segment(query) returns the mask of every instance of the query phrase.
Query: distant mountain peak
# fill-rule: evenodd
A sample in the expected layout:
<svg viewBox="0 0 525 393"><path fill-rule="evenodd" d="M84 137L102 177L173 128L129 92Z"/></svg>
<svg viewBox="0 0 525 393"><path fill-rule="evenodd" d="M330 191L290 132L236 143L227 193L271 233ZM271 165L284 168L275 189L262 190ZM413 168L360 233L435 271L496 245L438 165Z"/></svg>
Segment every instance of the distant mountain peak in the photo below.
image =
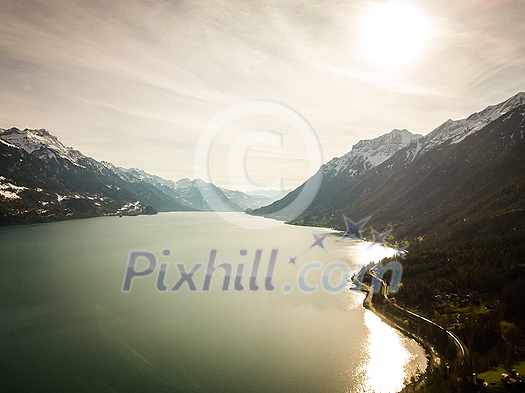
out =
<svg viewBox="0 0 525 393"><path fill-rule="evenodd" d="M182 178L175 183L177 189L184 189L190 187L194 184L194 181L193 181L188 178Z"/></svg>
<svg viewBox="0 0 525 393"><path fill-rule="evenodd" d="M421 138L421 134L413 134L405 129L395 129L376 138L367 140L362 140L355 144L350 151L341 157L333 159L325 165L325 172L335 176L341 171L349 171L352 178L360 175L372 168L380 164L392 156L398 151L407 146L411 143Z"/></svg>
<svg viewBox="0 0 525 393"><path fill-rule="evenodd" d="M39 129L31 130L27 128L23 130L27 132L33 132L38 135L43 136L50 136L56 139L56 137L52 136L45 128Z"/></svg>
<svg viewBox="0 0 525 393"><path fill-rule="evenodd" d="M419 134L413 134L405 129L395 129L390 132L382 135L376 138L367 140L361 140L352 147L352 150L356 149L369 148L376 150L387 144L391 144L402 145L402 147L406 146L415 140L419 139L422 136Z"/></svg>
<svg viewBox="0 0 525 393"><path fill-rule="evenodd" d="M0 139L5 141L22 149L28 153L46 161L50 160L57 156L64 158L70 161L74 164L78 164L79 159L86 157L78 151L64 145L59 141L57 137L51 134L45 129L27 129L21 130L15 127L8 129L0 129Z"/></svg>

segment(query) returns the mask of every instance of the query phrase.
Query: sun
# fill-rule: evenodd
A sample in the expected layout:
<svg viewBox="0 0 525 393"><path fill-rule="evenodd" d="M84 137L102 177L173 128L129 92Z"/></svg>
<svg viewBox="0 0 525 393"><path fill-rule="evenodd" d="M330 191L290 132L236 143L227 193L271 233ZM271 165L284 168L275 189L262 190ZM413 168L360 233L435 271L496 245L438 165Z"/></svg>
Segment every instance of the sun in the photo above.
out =
<svg viewBox="0 0 525 393"><path fill-rule="evenodd" d="M429 29L429 22L426 16L410 5L402 3L378 3L369 8L363 15L361 33L361 43L362 49L366 55L375 61L395 67L406 62L419 53L428 37Z"/></svg>

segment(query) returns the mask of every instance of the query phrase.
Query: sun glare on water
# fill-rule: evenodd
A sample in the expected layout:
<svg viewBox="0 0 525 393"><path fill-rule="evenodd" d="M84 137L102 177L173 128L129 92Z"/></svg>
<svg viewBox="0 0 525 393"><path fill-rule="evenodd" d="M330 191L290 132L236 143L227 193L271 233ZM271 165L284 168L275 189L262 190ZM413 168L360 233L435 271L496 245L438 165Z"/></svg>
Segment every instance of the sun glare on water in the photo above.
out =
<svg viewBox="0 0 525 393"><path fill-rule="evenodd" d="M378 316L367 310L365 313L365 324L368 328L369 334L368 359L364 371L371 387L374 393L391 393L399 391L403 388L405 376L410 362L414 362L415 358L405 346L406 342L400 333L384 323Z"/></svg>
<svg viewBox="0 0 525 393"><path fill-rule="evenodd" d="M370 242L363 242L359 244L360 264L362 265L367 264L371 262L380 262L382 259L392 257L399 254L399 251L382 245Z"/></svg>
<svg viewBox="0 0 525 393"><path fill-rule="evenodd" d="M369 8L363 16L361 30L361 44L363 52L376 62L394 67L404 63L419 53L428 37L429 29L429 22L426 16L410 5L401 3L378 3Z"/></svg>

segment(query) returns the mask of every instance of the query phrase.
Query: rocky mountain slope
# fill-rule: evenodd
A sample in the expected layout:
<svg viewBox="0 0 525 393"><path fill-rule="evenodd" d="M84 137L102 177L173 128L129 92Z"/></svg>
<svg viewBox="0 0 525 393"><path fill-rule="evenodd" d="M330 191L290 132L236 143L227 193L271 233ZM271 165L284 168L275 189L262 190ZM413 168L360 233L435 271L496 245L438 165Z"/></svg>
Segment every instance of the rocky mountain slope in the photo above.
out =
<svg viewBox="0 0 525 393"><path fill-rule="evenodd" d="M400 130L394 129L394 130L377 138L370 140L362 140L352 147L351 151L341 157L333 159L326 164L324 168L324 174L331 177L337 176L341 172L347 172L350 178L354 178L359 176L393 156L396 152L421 138L420 134L413 134L406 130Z"/></svg>
<svg viewBox="0 0 525 393"><path fill-rule="evenodd" d="M327 226L344 229L343 214L356 220L371 215L370 225L377 229L395 227L393 234L398 237L429 236L440 231L464 237L473 233L487 232L524 225L525 192L523 188L525 172L525 93L520 93L499 104L491 106L462 120L455 121L449 120L423 137L414 136L405 146L399 145L399 149L388 158L376 165L365 165L373 162L373 154L366 155L366 159L348 159L360 155L351 152L362 146L380 144L378 140L360 142L346 155L323 166L324 175L322 185L313 202L303 214L291 222L299 224ZM296 195L300 188L291 192L287 197L253 213L272 217Z"/></svg>
<svg viewBox="0 0 525 393"><path fill-rule="evenodd" d="M52 221L76 218L92 217L110 214L136 214L146 212L147 205L143 205L131 192L119 188L98 172L89 169L80 165L73 165L71 161L59 155L51 156L48 162L0 139L0 224L17 224ZM148 212L155 213L150 208Z"/></svg>
<svg viewBox="0 0 525 393"><path fill-rule="evenodd" d="M314 206L330 203L332 193L343 184L351 184L373 168L379 165L403 148L422 137L418 134L413 134L406 130L399 130L395 129L390 132L372 140L362 140L352 147L351 151L338 158L334 158L320 168L316 177L322 170L322 183L310 206L301 217L308 215ZM287 221L294 218L282 212L284 208L294 201L303 189L304 184L271 205L249 212L253 214Z"/></svg>

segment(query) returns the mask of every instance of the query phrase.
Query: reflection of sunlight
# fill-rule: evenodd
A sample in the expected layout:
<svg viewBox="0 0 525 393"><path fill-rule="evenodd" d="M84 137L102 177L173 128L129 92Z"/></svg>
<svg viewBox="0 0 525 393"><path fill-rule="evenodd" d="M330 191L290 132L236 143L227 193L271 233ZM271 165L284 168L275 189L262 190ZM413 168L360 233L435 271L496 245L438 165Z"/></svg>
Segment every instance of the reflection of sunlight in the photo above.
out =
<svg viewBox="0 0 525 393"><path fill-rule="evenodd" d="M403 344L401 333L382 322L380 318L367 309L364 316L365 324L369 331L368 342L368 351L367 362L363 371L366 376L367 384L373 392L377 393L396 392L402 389L407 370L408 363L414 357Z"/></svg>
<svg viewBox="0 0 525 393"><path fill-rule="evenodd" d="M362 267L372 262L379 262L383 259L397 255L403 254L403 251L387 247L381 244L372 242L356 242L347 248L347 256L354 264L354 273L358 274Z"/></svg>
<svg viewBox="0 0 525 393"><path fill-rule="evenodd" d="M385 246L377 243L367 242L363 242L359 244L359 248L360 260L361 265L366 264L370 262L378 262L387 257L391 257L399 253L399 251Z"/></svg>
<svg viewBox="0 0 525 393"><path fill-rule="evenodd" d="M362 306L365 298L365 294L361 292L353 291L347 291L345 296L342 301L343 301L344 308L347 310L352 310Z"/></svg>

